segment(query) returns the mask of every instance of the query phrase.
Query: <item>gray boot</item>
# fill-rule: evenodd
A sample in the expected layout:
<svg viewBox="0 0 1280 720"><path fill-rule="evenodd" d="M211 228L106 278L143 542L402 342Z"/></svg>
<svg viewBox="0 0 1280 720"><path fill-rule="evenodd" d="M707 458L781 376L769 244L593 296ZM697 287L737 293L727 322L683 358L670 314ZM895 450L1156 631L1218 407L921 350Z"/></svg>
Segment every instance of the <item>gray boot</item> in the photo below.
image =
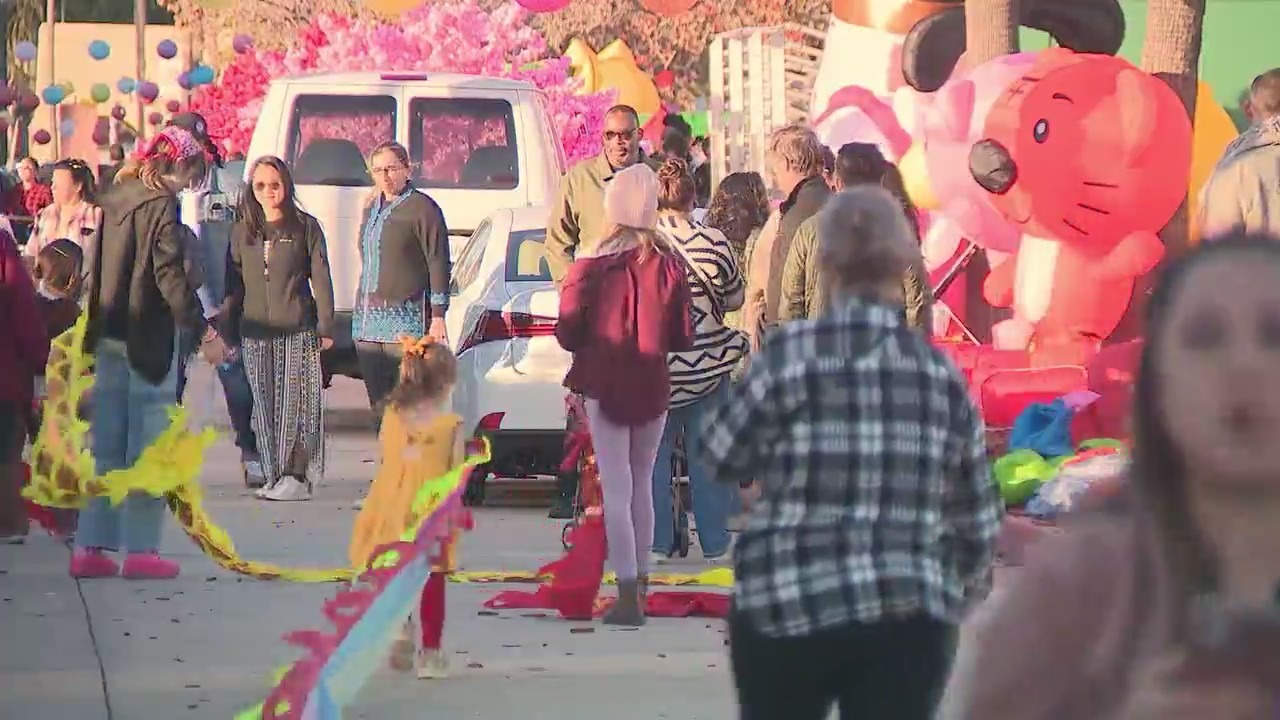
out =
<svg viewBox="0 0 1280 720"><path fill-rule="evenodd" d="M638 580L618 580L618 597L616 602L604 615L602 619L603 624L633 627L642 626L645 622L645 617L640 601L640 590Z"/></svg>

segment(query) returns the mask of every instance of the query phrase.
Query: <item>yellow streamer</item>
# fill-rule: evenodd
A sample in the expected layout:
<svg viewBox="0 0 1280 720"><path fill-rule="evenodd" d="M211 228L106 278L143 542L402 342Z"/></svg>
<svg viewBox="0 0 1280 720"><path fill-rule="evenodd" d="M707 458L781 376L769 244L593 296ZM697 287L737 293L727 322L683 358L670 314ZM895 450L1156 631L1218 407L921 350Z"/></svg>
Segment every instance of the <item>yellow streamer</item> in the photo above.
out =
<svg viewBox="0 0 1280 720"><path fill-rule="evenodd" d="M226 570L261 579L281 579L299 582L324 582L348 580L356 573L350 568L314 569L294 569L242 559L227 533L211 519L205 510L199 478L205 452L217 436L210 428L197 433L188 429L187 414L179 408L172 412L170 425L141 455L132 468L112 471L98 478L87 446L88 424L79 418L76 410L93 385L92 358L82 351L88 316L82 314L74 327L54 340L46 373L48 394L40 433L32 447L32 481L22 494L30 500L46 507L80 508L92 497L106 497L115 505L133 491L165 498L184 532L212 559Z"/></svg>

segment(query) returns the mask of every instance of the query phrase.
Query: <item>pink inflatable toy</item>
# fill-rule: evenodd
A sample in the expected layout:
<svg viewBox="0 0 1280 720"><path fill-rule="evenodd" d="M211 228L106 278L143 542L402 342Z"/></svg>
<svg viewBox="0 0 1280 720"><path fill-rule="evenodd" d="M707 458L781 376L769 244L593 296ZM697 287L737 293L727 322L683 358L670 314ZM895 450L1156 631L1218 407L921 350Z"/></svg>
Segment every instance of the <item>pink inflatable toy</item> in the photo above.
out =
<svg viewBox="0 0 1280 720"><path fill-rule="evenodd" d="M911 135L903 127L892 105L865 88L853 84L837 90L830 98L825 108L814 117L811 124L820 140L835 152L846 143L859 142L876 144L889 162L896 162L905 154L912 143Z"/></svg>

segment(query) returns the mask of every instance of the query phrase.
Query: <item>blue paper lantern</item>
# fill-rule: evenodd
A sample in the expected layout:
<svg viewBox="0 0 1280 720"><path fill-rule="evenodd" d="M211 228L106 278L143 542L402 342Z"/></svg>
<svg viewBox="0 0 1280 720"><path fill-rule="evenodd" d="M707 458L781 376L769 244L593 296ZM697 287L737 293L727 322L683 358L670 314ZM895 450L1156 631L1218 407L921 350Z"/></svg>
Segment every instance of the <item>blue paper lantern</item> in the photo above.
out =
<svg viewBox="0 0 1280 720"><path fill-rule="evenodd" d="M110 54L110 45L105 41L97 39L89 43L88 50L90 56L95 60L101 61L107 58Z"/></svg>
<svg viewBox="0 0 1280 720"><path fill-rule="evenodd" d="M14 50L15 57L22 62L30 62L36 59L37 55L37 48L35 44L29 41L23 41L16 44Z"/></svg>
<svg viewBox="0 0 1280 720"><path fill-rule="evenodd" d="M213 83L215 79L215 72L212 67L205 65L196 65L189 73L190 80L193 85L201 85Z"/></svg>
<svg viewBox="0 0 1280 720"><path fill-rule="evenodd" d="M116 82L116 87L118 91L124 94L132 93L136 89L136 84L135 80L129 77L122 77Z"/></svg>
<svg viewBox="0 0 1280 720"><path fill-rule="evenodd" d="M62 102L66 98L66 93L63 87L56 85L52 85L45 88L41 91L41 97L44 102L49 105L56 105Z"/></svg>
<svg viewBox="0 0 1280 720"><path fill-rule="evenodd" d="M157 44L156 51L159 56L164 59L172 59L177 55L178 51L177 45L173 40L166 39Z"/></svg>
<svg viewBox="0 0 1280 720"><path fill-rule="evenodd" d="M65 119L60 122L59 129L60 134L64 137L70 137L75 133L76 127L75 121L70 119Z"/></svg>

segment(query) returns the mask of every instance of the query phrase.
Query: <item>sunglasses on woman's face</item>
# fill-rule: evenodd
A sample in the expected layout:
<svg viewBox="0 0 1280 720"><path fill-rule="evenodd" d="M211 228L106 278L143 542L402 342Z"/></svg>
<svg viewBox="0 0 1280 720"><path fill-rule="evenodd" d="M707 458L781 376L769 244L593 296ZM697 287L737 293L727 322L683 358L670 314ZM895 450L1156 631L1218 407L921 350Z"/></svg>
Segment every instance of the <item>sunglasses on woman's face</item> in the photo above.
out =
<svg viewBox="0 0 1280 720"><path fill-rule="evenodd" d="M266 190L270 190L274 191L282 189L282 183L278 182L255 182L253 185L253 189L260 192Z"/></svg>

